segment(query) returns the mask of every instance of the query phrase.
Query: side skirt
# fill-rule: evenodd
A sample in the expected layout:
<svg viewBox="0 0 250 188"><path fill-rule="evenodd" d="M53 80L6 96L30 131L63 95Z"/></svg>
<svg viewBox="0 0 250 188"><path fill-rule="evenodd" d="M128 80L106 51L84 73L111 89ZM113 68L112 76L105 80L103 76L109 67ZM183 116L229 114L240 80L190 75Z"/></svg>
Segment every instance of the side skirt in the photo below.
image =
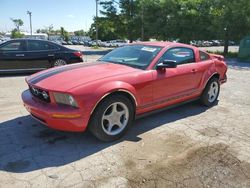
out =
<svg viewBox="0 0 250 188"><path fill-rule="evenodd" d="M135 120L148 116L164 111L170 109L183 105L189 103L196 101L200 99L200 97L195 97L197 98L192 99L176 104L168 106L155 110L141 114L135 116Z"/></svg>

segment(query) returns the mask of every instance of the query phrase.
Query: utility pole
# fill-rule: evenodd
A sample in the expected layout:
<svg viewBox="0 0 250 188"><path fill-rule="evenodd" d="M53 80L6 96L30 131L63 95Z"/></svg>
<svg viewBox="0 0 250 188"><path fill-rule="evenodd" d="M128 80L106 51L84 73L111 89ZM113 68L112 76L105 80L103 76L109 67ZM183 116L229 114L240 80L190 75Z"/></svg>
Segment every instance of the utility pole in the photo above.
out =
<svg viewBox="0 0 250 188"><path fill-rule="evenodd" d="M224 29L225 33L224 46L224 53L222 54L227 55L228 54L229 40L229 36L228 29L226 26Z"/></svg>
<svg viewBox="0 0 250 188"><path fill-rule="evenodd" d="M96 43L98 47L98 0L96 0Z"/></svg>
<svg viewBox="0 0 250 188"><path fill-rule="evenodd" d="M29 14L30 24L30 33L32 36L32 21L31 20L32 12L28 11L27 12L28 16Z"/></svg>
<svg viewBox="0 0 250 188"><path fill-rule="evenodd" d="M142 3L141 17L141 41L144 41L144 6Z"/></svg>

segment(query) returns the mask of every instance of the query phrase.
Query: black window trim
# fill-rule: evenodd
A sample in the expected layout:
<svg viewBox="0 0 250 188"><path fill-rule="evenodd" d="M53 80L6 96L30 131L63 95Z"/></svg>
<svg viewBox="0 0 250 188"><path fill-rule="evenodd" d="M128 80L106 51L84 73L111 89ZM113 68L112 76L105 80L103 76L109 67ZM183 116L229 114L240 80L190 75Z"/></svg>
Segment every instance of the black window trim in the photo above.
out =
<svg viewBox="0 0 250 188"><path fill-rule="evenodd" d="M196 60L195 53L193 49L192 48L180 46L181 47L176 46L174 47L168 48L158 60L154 66L153 69L155 70L156 69L158 64L160 63L162 62L160 62L162 57L170 50L177 48L183 48L191 50L193 52L194 62L190 63L187 63L176 65L179 66L188 64L197 63Z"/></svg>

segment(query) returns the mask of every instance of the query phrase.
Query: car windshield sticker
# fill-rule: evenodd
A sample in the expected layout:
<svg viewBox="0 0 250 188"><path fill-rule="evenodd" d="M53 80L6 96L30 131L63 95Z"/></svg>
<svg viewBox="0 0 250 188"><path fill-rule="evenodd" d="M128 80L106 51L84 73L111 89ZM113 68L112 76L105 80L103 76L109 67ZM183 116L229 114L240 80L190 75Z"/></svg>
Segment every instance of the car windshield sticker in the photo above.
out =
<svg viewBox="0 0 250 188"><path fill-rule="evenodd" d="M141 50L143 51L154 52L158 49L155 48L147 47L143 47Z"/></svg>
<svg viewBox="0 0 250 188"><path fill-rule="evenodd" d="M174 54L176 57L189 57L190 55L190 53L188 52L178 52Z"/></svg>

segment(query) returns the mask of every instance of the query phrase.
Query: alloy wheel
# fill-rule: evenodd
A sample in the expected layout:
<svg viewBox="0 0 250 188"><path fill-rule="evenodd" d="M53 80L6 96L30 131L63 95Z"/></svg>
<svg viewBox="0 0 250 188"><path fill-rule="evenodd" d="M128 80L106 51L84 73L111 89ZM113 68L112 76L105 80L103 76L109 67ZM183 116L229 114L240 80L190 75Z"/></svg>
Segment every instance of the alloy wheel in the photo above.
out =
<svg viewBox="0 0 250 188"><path fill-rule="evenodd" d="M217 97L219 90L219 86L217 82L212 82L208 91L208 101L211 103L215 101Z"/></svg>
<svg viewBox="0 0 250 188"><path fill-rule="evenodd" d="M104 112L102 118L102 128L105 133L113 136L118 134L122 132L127 125L128 124L129 116L129 112L128 108L124 103L120 102L116 102L108 106L108 107Z"/></svg>
<svg viewBox="0 0 250 188"><path fill-rule="evenodd" d="M64 60L60 59L59 59L55 61L54 66L54 67L66 65L67 64Z"/></svg>

